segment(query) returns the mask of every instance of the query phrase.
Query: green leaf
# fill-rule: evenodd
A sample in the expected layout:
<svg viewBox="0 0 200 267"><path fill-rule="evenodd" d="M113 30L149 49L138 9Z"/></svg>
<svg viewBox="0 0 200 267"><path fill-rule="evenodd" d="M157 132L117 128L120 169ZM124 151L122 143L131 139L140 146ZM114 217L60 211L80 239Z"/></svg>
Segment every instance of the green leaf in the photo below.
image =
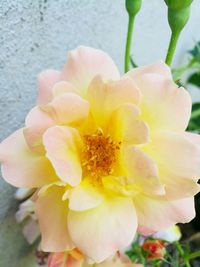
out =
<svg viewBox="0 0 200 267"><path fill-rule="evenodd" d="M200 62L200 41L198 41L195 45L193 49L188 52L194 57L197 62Z"/></svg>
<svg viewBox="0 0 200 267"><path fill-rule="evenodd" d="M137 68L138 66L133 59L131 55L130 60L130 62L133 68Z"/></svg>
<svg viewBox="0 0 200 267"><path fill-rule="evenodd" d="M187 81L187 83L192 84L198 87L199 87L200 90L200 73L194 73L190 76L189 77Z"/></svg>
<svg viewBox="0 0 200 267"><path fill-rule="evenodd" d="M186 130L193 131L200 133L200 103L194 103L192 106L192 113L188 128L188 129Z"/></svg>
<svg viewBox="0 0 200 267"><path fill-rule="evenodd" d="M188 70L188 66L187 65L179 68L173 69L172 68L172 72L173 78L175 82L179 82L180 81L182 77L185 72L186 71Z"/></svg>

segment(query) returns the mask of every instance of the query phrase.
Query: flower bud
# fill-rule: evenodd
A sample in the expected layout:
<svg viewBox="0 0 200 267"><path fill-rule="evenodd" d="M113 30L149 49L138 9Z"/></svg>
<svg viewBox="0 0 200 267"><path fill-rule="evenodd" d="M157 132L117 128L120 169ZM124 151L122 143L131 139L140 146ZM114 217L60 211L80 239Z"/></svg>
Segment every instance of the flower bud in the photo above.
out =
<svg viewBox="0 0 200 267"><path fill-rule="evenodd" d="M158 259L162 259L166 253L165 246L164 242L161 240L146 240L142 246L142 249L145 251L147 259L151 260Z"/></svg>
<svg viewBox="0 0 200 267"><path fill-rule="evenodd" d="M143 0L126 0L126 8L129 15L130 16L135 16L139 11L141 7L142 1Z"/></svg>
<svg viewBox="0 0 200 267"><path fill-rule="evenodd" d="M174 9L180 9L190 6L193 0L165 0L165 2L169 8Z"/></svg>
<svg viewBox="0 0 200 267"><path fill-rule="evenodd" d="M183 29L187 22L189 18L190 14L190 6L193 0L165 0L165 2L168 7L168 21L172 32L181 32L182 28Z"/></svg>

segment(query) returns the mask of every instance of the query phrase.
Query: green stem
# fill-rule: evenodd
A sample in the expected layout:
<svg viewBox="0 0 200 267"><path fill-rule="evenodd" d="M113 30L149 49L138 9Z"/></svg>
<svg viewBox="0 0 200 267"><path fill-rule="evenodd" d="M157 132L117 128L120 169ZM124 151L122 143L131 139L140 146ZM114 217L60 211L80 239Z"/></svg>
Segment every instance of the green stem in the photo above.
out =
<svg viewBox="0 0 200 267"><path fill-rule="evenodd" d="M175 245L179 253L183 259L184 261L185 266L187 267L191 267L189 261L189 259L187 258L185 258L184 251L181 246L179 242L177 241L176 240Z"/></svg>
<svg viewBox="0 0 200 267"><path fill-rule="evenodd" d="M126 42L125 59L125 65L124 67L125 73L129 70L130 60L130 55L131 47L132 37L134 22L134 18L136 17L129 15L128 29Z"/></svg>
<svg viewBox="0 0 200 267"><path fill-rule="evenodd" d="M174 32L174 33L172 32L170 41L167 54L165 62L166 62L170 67L173 59L174 54L177 44L180 34L180 32Z"/></svg>
<svg viewBox="0 0 200 267"><path fill-rule="evenodd" d="M196 252L189 254L187 258L185 259L189 260L199 257L200 257L200 251L196 251Z"/></svg>

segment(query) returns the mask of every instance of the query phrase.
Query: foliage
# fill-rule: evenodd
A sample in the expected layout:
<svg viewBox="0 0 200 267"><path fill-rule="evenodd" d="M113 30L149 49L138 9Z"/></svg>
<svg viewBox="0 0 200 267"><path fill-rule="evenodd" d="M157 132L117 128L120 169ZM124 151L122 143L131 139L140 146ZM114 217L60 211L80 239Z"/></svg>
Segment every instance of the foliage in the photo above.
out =
<svg viewBox="0 0 200 267"><path fill-rule="evenodd" d="M155 239L153 238L148 238L147 241L143 240L144 244L146 243L144 242L159 243L157 242L163 243L165 247L164 252L162 257L148 257L148 252L144 249L144 245L141 245L138 241L138 240L133 243L131 247L126 253L132 261L132 262L137 263L141 263L146 267L171 267L169 266L176 267L190 267L194 259L200 256L200 252L199 251L195 252L192 252L189 243L182 242L176 241L172 243L167 242L167 241ZM139 239L144 239L144 237L139 237Z"/></svg>

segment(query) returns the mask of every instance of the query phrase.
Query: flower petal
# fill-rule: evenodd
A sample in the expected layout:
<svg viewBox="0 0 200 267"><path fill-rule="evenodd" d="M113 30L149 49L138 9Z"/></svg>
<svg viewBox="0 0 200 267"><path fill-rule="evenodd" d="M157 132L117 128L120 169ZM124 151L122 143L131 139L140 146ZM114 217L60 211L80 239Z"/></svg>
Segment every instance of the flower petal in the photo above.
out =
<svg viewBox="0 0 200 267"><path fill-rule="evenodd" d="M134 82L129 78L124 78L118 81L104 83L100 76L96 76L92 81L89 87L88 94L89 101L91 105L91 111L96 121L99 125L104 127L108 122L113 111L118 108L121 104L128 103L139 104L140 94Z"/></svg>
<svg viewBox="0 0 200 267"><path fill-rule="evenodd" d="M104 198L102 194L90 184L85 182L70 190L69 195L69 207L71 210L78 211L83 211L89 209L94 208L101 204Z"/></svg>
<svg viewBox="0 0 200 267"><path fill-rule="evenodd" d="M190 118L191 112L191 98L188 92L182 87L178 88L178 87L172 80L168 79L161 75L157 74L146 74L135 80L134 80L141 92L143 97L142 96L141 106L142 114L141 118L145 120L149 124L150 128L154 129L173 130L177 131L186 129Z"/></svg>
<svg viewBox="0 0 200 267"><path fill-rule="evenodd" d="M77 95L70 93L65 93L58 96L51 102L45 106L37 106L32 109L28 114L26 118L26 127L24 130L24 134L27 142L30 148L35 151L42 153L44 150L42 142L42 137L46 129L54 125L67 124L78 124L87 117L89 110L89 103L81 98Z"/></svg>
<svg viewBox="0 0 200 267"><path fill-rule="evenodd" d="M185 132L183 133L185 137L189 140L191 140L189 141L195 144L195 145L200 146L200 135L195 133Z"/></svg>
<svg viewBox="0 0 200 267"><path fill-rule="evenodd" d="M127 262L122 263L124 262L120 263L122 262L112 262L107 261L102 263L101 263L95 266L98 267L144 267L144 266L140 264L136 264L129 262L125 263ZM87 267L89 267L88 265Z"/></svg>
<svg viewBox="0 0 200 267"><path fill-rule="evenodd" d="M67 62L61 74L61 79L66 80L72 83L80 93L81 95L85 95L87 90L88 86L93 78L97 75L101 75L105 79L114 80L119 79L120 75L116 66L111 58L105 53L103 51L88 47L81 46L76 49L69 52Z"/></svg>
<svg viewBox="0 0 200 267"><path fill-rule="evenodd" d="M164 186L161 183L158 174L158 169L156 163L147 154L138 148L137 147L129 146L124 146L123 150L122 154L123 153L122 157L123 165L127 173L128 180L130 184L134 184L139 187L142 191L152 195L152 194L156 194L160 195L165 194Z"/></svg>
<svg viewBox="0 0 200 267"><path fill-rule="evenodd" d="M189 178L197 181L200 176L200 146L196 145L183 135L175 132L157 132L152 134L152 138L151 142L145 149L158 163L160 168L164 168L168 170L172 173L180 177Z"/></svg>
<svg viewBox="0 0 200 267"><path fill-rule="evenodd" d="M36 206L36 214L39 221L39 224L42 235L42 240L41 247L43 251L52 252L59 252L68 250L74 247L68 233L67 224L67 218L68 210L66 201L62 201L62 197L64 190L60 187L56 186L52 186L46 193L39 196L35 204Z"/></svg>
<svg viewBox="0 0 200 267"><path fill-rule="evenodd" d="M129 245L133 239L136 231L137 225L137 219L134 208L132 202L129 198L114 198L109 199L97 207L83 212L77 212L70 210L68 217L68 222L69 232L72 239L76 246L85 254L96 262L100 262L112 255L118 250L125 247Z"/></svg>
<svg viewBox="0 0 200 267"><path fill-rule="evenodd" d="M68 124L72 123L76 124L76 125L82 121L86 118L87 118L89 111L89 103L83 99L79 96L73 93L65 93L54 98L53 101L43 108L45 110L52 116L50 117L54 117L57 122L57 124Z"/></svg>
<svg viewBox="0 0 200 267"><path fill-rule="evenodd" d="M57 180L57 177L54 171L50 162L44 156L34 152L29 149L24 138L23 129L19 129L3 141L0 145L0 160L2 163L2 173L5 180L9 183L17 187L22 187L26 188L39 187L46 184L51 183Z"/></svg>
<svg viewBox="0 0 200 267"><path fill-rule="evenodd" d="M72 256L71 255L72 252L76 250L76 249L73 250L69 252L51 253L48 258L48 267L88 267L92 265L88 265L86 266L83 262L83 258L77 259L76 259Z"/></svg>
<svg viewBox="0 0 200 267"><path fill-rule="evenodd" d="M33 189L22 188L18 188L15 192L15 199L20 200L18 201L23 201L30 197L31 197L31 194L32 196L35 190Z"/></svg>
<svg viewBox="0 0 200 267"><path fill-rule="evenodd" d="M136 80L142 76L142 75L147 74L153 73L161 75L169 79L172 79L171 70L169 66L163 62L161 61L159 61L153 64L148 65L136 68L133 69L129 71L126 75L131 77L134 80Z"/></svg>
<svg viewBox="0 0 200 267"><path fill-rule="evenodd" d="M160 178L162 182L165 186L166 198L169 200L174 200L189 197L196 195L199 191L200 193L200 185L195 180L185 177L182 176L182 177L175 175L169 171L166 170L162 168L160 168Z"/></svg>
<svg viewBox="0 0 200 267"><path fill-rule="evenodd" d="M78 93L76 94L80 93L77 91L75 86L69 82L65 81L59 81L61 82L57 82L54 86L52 90L53 94L54 97L67 93Z"/></svg>
<svg viewBox="0 0 200 267"><path fill-rule="evenodd" d="M172 243L176 241L179 241L180 240L182 236L181 231L179 226L175 225L170 227L166 229L165 229L162 231L160 231L154 234L153 236L155 239L159 239L164 240L170 243Z"/></svg>
<svg viewBox="0 0 200 267"><path fill-rule="evenodd" d="M28 199L22 202L19 206L19 210L16 212L15 217L17 222L20 223L25 219L28 217L32 217L30 216L33 215L34 209L34 203L29 197Z"/></svg>
<svg viewBox="0 0 200 267"><path fill-rule="evenodd" d="M33 244L40 236L40 232L38 224L39 223L34 220L30 219L26 222L26 223L23 228L23 234L26 239L27 240L29 244Z"/></svg>
<svg viewBox="0 0 200 267"><path fill-rule="evenodd" d="M55 120L46 112L42 110L39 106L36 106L29 112L26 118L25 125L26 123L26 127L24 130L24 135L27 143L31 149L37 152L41 152L41 154L44 150L42 142L42 136L46 129L54 125L55 124Z"/></svg>
<svg viewBox="0 0 200 267"><path fill-rule="evenodd" d="M148 142L149 140L149 129L147 124L139 119L139 109L133 104L128 103L124 104L123 104L112 113L111 119L109 123L109 132L114 139L115 140L120 141L126 144L144 144Z"/></svg>
<svg viewBox="0 0 200 267"><path fill-rule="evenodd" d="M76 129L68 127L62 126L55 126L50 128L44 133L43 137L43 141L46 151L46 156L51 162L54 167L57 174L61 180L68 183L72 186L75 186L79 184L81 180L82 172L79 156L78 146L80 145L80 137Z"/></svg>
<svg viewBox="0 0 200 267"><path fill-rule="evenodd" d="M37 101L38 106L39 105L43 105L51 101L52 99L52 89L55 83L59 81L60 77L60 72L55 70L47 70L42 72L41 72L38 78L39 86L39 93Z"/></svg>
<svg viewBox="0 0 200 267"><path fill-rule="evenodd" d="M144 195L133 198L134 204L136 208L139 224L141 226L145 228L150 229L155 232L169 227L177 223L186 223L192 220L195 216L194 202L194 198L189 198L181 199L174 201L166 201L163 199L156 199L150 198Z"/></svg>

